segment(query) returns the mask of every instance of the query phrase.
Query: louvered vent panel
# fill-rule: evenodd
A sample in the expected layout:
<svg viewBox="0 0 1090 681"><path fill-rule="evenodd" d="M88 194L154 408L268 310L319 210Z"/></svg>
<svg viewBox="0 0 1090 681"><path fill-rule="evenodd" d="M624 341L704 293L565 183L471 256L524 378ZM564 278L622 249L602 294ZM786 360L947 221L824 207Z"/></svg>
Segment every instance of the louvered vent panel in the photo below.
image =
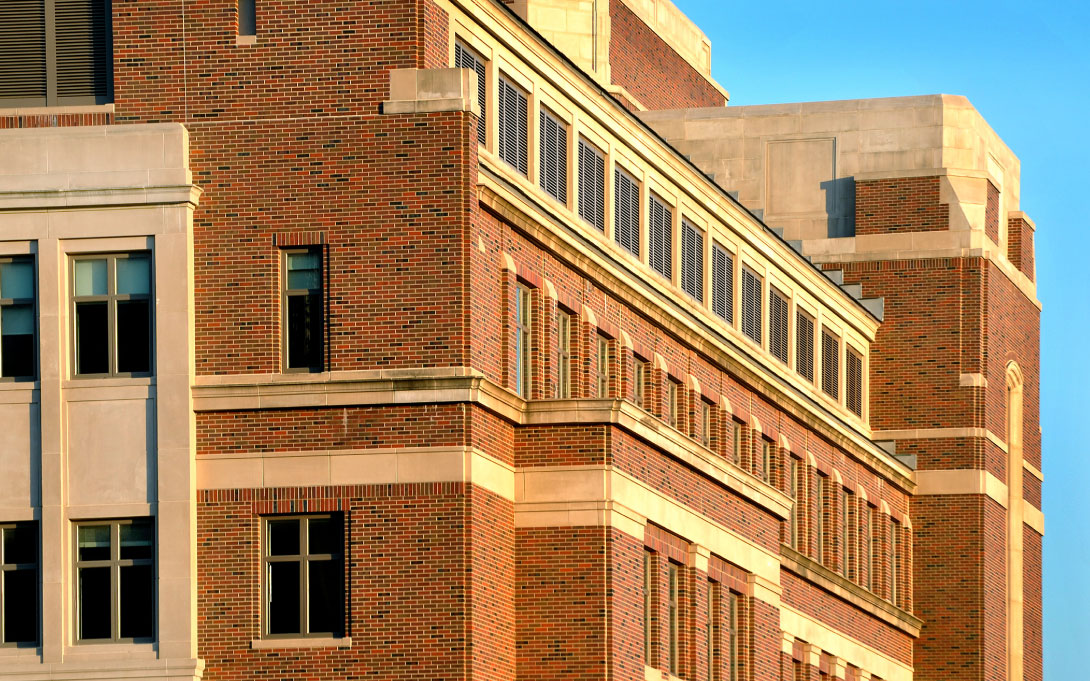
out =
<svg viewBox="0 0 1090 681"><path fill-rule="evenodd" d="M43 103L46 96L45 0L4 0L0 14L0 100L40 99L42 102L27 102L27 104Z"/></svg>
<svg viewBox="0 0 1090 681"><path fill-rule="evenodd" d="M862 358L854 352L849 351L846 356L846 403L849 410L859 416L862 416Z"/></svg>
<svg viewBox="0 0 1090 681"><path fill-rule="evenodd" d="M473 51L459 43L455 43L455 67L472 69L477 75L478 104L480 109L481 117L478 123L478 140L481 145L486 144L486 123L487 119L486 110L487 101L484 63Z"/></svg>
<svg viewBox="0 0 1090 681"><path fill-rule="evenodd" d="M733 324L733 259L730 253L717 244L713 244L712 259L713 268L712 277L713 294L712 303L713 312L729 324Z"/></svg>
<svg viewBox="0 0 1090 681"><path fill-rule="evenodd" d="M672 211L652 195L649 200L649 263L653 269L668 279L672 279Z"/></svg>
<svg viewBox="0 0 1090 681"><path fill-rule="evenodd" d="M615 170L615 241L623 248L638 258L640 254L639 231L639 187L636 181L620 170Z"/></svg>
<svg viewBox="0 0 1090 681"><path fill-rule="evenodd" d="M839 339L823 329L822 338L822 390L831 397L839 399Z"/></svg>
<svg viewBox="0 0 1090 681"><path fill-rule="evenodd" d="M528 101L525 95L514 86L504 79L499 80L499 155L501 159L511 165L523 175L527 175L528 155L527 151L528 139Z"/></svg>
<svg viewBox="0 0 1090 681"><path fill-rule="evenodd" d="M108 85L108 70L112 68L112 60L108 50L109 42L106 27L106 0L55 0L57 75L57 94L59 98L71 97L105 99Z"/></svg>
<svg viewBox="0 0 1090 681"><path fill-rule="evenodd" d="M798 373L811 383L814 381L814 325L812 320L801 311L796 314L796 368Z"/></svg>
<svg viewBox="0 0 1090 681"><path fill-rule="evenodd" d="M774 289L770 287L769 294L769 350L773 356L786 364L788 360L788 341L789 307L787 299Z"/></svg>
<svg viewBox="0 0 1090 681"><path fill-rule="evenodd" d="M540 128L539 182L542 189L561 203L567 204L567 126L542 109L539 116Z"/></svg>
<svg viewBox="0 0 1090 681"><path fill-rule="evenodd" d="M759 345L762 341L762 299L761 290L762 286L760 277L748 269L742 268L742 332Z"/></svg>
<svg viewBox="0 0 1090 681"><path fill-rule="evenodd" d="M604 232L604 176L605 170L604 157L595 149L581 139L579 145L579 216L600 230Z"/></svg>
<svg viewBox="0 0 1090 681"><path fill-rule="evenodd" d="M682 289L698 302L703 302L703 265L704 237L703 232L687 221L682 221L682 265L681 269Z"/></svg>

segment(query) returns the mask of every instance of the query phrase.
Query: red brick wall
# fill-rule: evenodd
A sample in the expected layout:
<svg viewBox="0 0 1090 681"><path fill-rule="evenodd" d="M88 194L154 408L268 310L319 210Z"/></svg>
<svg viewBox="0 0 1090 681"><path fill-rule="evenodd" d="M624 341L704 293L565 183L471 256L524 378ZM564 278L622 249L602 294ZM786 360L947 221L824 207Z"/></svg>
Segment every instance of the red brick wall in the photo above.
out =
<svg viewBox="0 0 1090 681"><path fill-rule="evenodd" d="M620 0L610 1L610 65L612 82L623 87L648 109L677 109L682 108L724 106L727 100L714 86L665 42Z"/></svg>
<svg viewBox="0 0 1090 681"><path fill-rule="evenodd" d="M1018 217L1011 217L1008 222L1008 259L1033 282L1035 278L1034 249L1034 230L1024 218Z"/></svg>
<svg viewBox="0 0 1090 681"><path fill-rule="evenodd" d="M856 235L862 235L946 230L949 226L949 206L939 203L940 178L936 176L855 181L855 211Z"/></svg>
<svg viewBox="0 0 1090 681"><path fill-rule="evenodd" d="M1042 543L1043 537L1027 526L1024 526L1023 548L1024 570L1024 674L1026 681L1043 681L1043 597L1042 586L1043 582Z"/></svg>

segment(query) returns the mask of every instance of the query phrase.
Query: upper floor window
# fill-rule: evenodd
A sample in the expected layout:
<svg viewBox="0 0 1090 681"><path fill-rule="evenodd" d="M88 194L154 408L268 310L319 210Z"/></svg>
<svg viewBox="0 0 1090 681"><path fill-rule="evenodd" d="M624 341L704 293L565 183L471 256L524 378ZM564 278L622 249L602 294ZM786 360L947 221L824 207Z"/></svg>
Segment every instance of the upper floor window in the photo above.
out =
<svg viewBox="0 0 1090 681"><path fill-rule="evenodd" d="M633 391L634 401L636 405L642 408L646 407L645 392L647 377L647 362L640 357L634 357L633 364Z"/></svg>
<svg viewBox="0 0 1090 681"><path fill-rule="evenodd" d="M38 591L39 556L37 524L32 522L0 525L0 647L5 645L34 644L38 641Z"/></svg>
<svg viewBox="0 0 1090 681"><path fill-rule="evenodd" d="M712 405L706 401L701 400L701 443L706 447L710 447L711 443L712 421Z"/></svg>
<svg viewBox="0 0 1090 681"><path fill-rule="evenodd" d="M486 79L484 61L477 53L460 42L455 42L455 68L466 68L474 71L477 76L478 103L481 115L477 128L479 144L484 145L486 141L487 102L486 89Z"/></svg>
<svg viewBox="0 0 1090 681"><path fill-rule="evenodd" d="M680 663L680 635L681 619L679 594L680 586L680 565L670 562L668 568L668 667L671 674L678 676Z"/></svg>
<svg viewBox="0 0 1090 681"><path fill-rule="evenodd" d="M704 232L686 220L682 220L682 226L681 255L682 259L681 268L681 279L682 289L691 297L698 302L702 303L704 299L704 272L703 268L704 246Z"/></svg>
<svg viewBox="0 0 1090 681"><path fill-rule="evenodd" d="M827 505L826 497L828 493L828 483L826 477L819 474L816 481L815 498L817 516L815 526L816 552L815 558L819 563L824 564L826 560L826 535L825 531L827 512L826 503Z"/></svg>
<svg viewBox="0 0 1090 681"><path fill-rule="evenodd" d="M786 365L788 361L788 341L789 307L787 298L774 287L770 286L769 291L769 305L768 324L769 336L768 340L770 353Z"/></svg>
<svg viewBox="0 0 1090 681"><path fill-rule="evenodd" d="M667 405L669 413L668 418L670 425L678 429L680 421L679 416L680 409L679 394L680 383L671 377L667 381Z"/></svg>
<svg viewBox="0 0 1090 681"><path fill-rule="evenodd" d="M640 190L638 182L626 173L618 168L615 172L615 215L614 238L617 244L636 257L640 257Z"/></svg>
<svg viewBox="0 0 1090 681"><path fill-rule="evenodd" d="M557 309L557 382L555 396L561 400L570 397L571 378L570 371L570 354L571 316L567 311Z"/></svg>
<svg viewBox="0 0 1090 681"><path fill-rule="evenodd" d="M74 256L72 260L72 284L74 315L74 374L78 376L105 376L146 375L151 373L153 313L152 306L152 260L149 252L133 252L86 256Z"/></svg>
<svg viewBox="0 0 1090 681"><path fill-rule="evenodd" d="M269 636L339 636L343 629L343 587L344 583L342 526L339 517L327 515L265 518L264 563L264 635Z"/></svg>
<svg viewBox="0 0 1090 681"><path fill-rule="evenodd" d="M5 0L0 27L0 107L86 105L112 102L112 29L110 0Z"/></svg>
<svg viewBox="0 0 1090 681"><path fill-rule="evenodd" d="M672 209L667 206L655 196L651 194L649 201L648 231L649 235L649 263L652 268L668 280L672 280L672 257L673 253L672 240Z"/></svg>
<svg viewBox="0 0 1090 681"><path fill-rule="evenodd" d="M529 400L531 388L530 360L531 356L531 312L532 302L530 289L520 284L517 288L515 317L516 323L515 332L516 390L521 397Z"/></svg>
<svg viewBox="0 0 1090 681"><path fill-rule="evenodd" d="M849 499L850 492L846 489L839 489L838 518L840 535L839 539L840 549L840 572L846 577L850 579L851 575L849 566L852 558L851 553L849 511L850 506Z"/></svg>
<svg viewBox="0 0 1090 681"><path fill-rule="evenodd" d="M733 324L734 271L732 254L717 244L713 243L712 254L712 312L728 323Z"/></svg>
<svg viewBox="0 0 1090 681"><path fill-rule="evenodd" d="M33 259L29 257L0 258L0 378L31 378L35 376L36 323L35 306L35 271Z"/></svg>
<svg viewBox="0 0 1090 681"><path fill-rule="evenodd" d="M788 544L791 548L798 549L799 543L799 511L798 507L799 499L799 479L800 461L793 457L788 457L787 486L788 495L792 501L789 520L788 537L787 536Z"/></svg>
<svg viewBox="0 0 1090 681"><path fill-rule="evenodd" d="M745 335L758 344L762 342L762 278L747 267L742 267L742 317L741 321L742 331Z"/></svg>
<svg viewBox="0 0 1090 681"><path fill-rule="evenodd" d="M256 36L256 0L238 0L238 35L243 36Z"/></svg>
<svg viewBox="0 0 1090 681"><path fill-rule="evenodd" d="M607 338L599 334L597 340L596 397L601 398L608 397L609 365L609 343Z"/></svg>
<svg viewBox="0 0 1090 681"><path fill-rule="evenodd" d="M539 113L539 182L541 189L562 204L567 204L568 175L567 125L542 106Z"/></svg>
<svg viewBox="0 0 1090 681"><path fill-rule="evenodd" d="M579 176L579 186L578 209L580 217L600 231L605 232L605 215L604 211L605 197L605 156L585 140L580 138L578 148Z"/></svg>
<svg viewBox="0 0 1090 681"><path fill-rule="evenodd" d="M742 439L742 424L736 421L732 421L732 443L733 447L732 460L737 465L741 465Z"/></svg>
<svg viewBox="0 0 1090 681"><path fill-rule="evenodd" d="M888 546L888 562L890 571L889 588L889 601L895 605L900 605L900 593L901 589L900 580L900 523L890 520L890 532Z"/></svg>
<svg viewBox="0 0 1090 681"><path fill-rule="evenodd" d="M740 660L739 653L740 626L739 615L740 595L729 590L726 606L726 649L728 657L727 664L727 681L736 681L739 677Z"/></svg>
<svg viewBox="0 0 1090 681"><path fill-rule="evenodd" d="M759 473L762 480L766 482L770 481L773 453L773 443L767 440L762 439L761 442L760 469Z"/></svg>
<svg viewBox="0 0 1090 681"><path fill-rule="evenodd" d="M284 366L286 371L320 371L323 365L324 329L324 308L322 254L319 248L283 250L283 286L282 299L284 358Z"/></svg>
<svg viewBox="0 0 1090 681"><path fill-rule="evenodd" d="M498 82L498 156L524 176L528 171L528 98L519 88L506 78L501 77Z"/></svg>
<svg viewBox="0 0 1090 681"><path fill-rule="evenodd" d="M96 521L77 524L76 530L76 600L77 640L82 641L136 641L153 639L155 628L155 586L153 521L150 517L124 520Z"/></svg>
<svg viewBox="0 0 1090 681"><path fill-rule="evenodd" d="M642 586L643 608L643 619L644 639L643 644L645 665L651 665L652 627L652 592L654 561L653 554L645 548L643 556L643 579Z"/></svg>
<svg viewBox="0 0 1090 681"><path fill-rule="evenodd" d="M846 354L846 406L850 411L858 416L862 417L862 377L863 361L861 356L850 348Z"/></svg>
<svg viewBox="0 0 1090 681"><path fill-rule="evenodd" d="M839 339L828 331L823 329L822 338L822 391L834 399L839 399Z"/></svg>
<svg viewBox="0 0 1090 681"><path fill-rule="evenodd" d="M814 320L802 311L798 310L796 316L796 371L810 383L814 382L815 349L814 344Z"/></svg>

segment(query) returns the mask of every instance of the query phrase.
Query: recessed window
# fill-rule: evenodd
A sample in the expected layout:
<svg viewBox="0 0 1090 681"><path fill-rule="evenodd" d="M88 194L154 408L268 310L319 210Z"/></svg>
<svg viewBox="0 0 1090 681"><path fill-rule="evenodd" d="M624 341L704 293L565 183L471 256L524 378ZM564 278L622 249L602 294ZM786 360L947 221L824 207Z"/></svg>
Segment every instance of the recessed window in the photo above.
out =
<svg viewBox="0 0 1090 681"><path fill-rule="evenodd" d="M649 265L657 272L668 280L672 280L672 257L673 253L672 240L672 209L655 196L651 194L649 201L648 231L649 235Z"/></svg>
<svg viewBox="0 0 1090 681"><path fill-rule="evenodd" d="M526 176L528 169L528 98L519 88L506 78L501 77L498 82L498 154L501 160L507 163L520 173Z"/></svg>
<svg viewBox="0 0 1090 681"><path fill-rule="evenodd" d="M671 426L678 428L680 421L679 417L680 407L679 400L680 384L674 378L668 378L667 385L667 394L668 420Z"/></svg>
<svg viewBox="0 0 1090 681"><path fill-rule="evenodd" d="M238 35L243 36L256 36L256 0L238 0Z"/></svg>
<svg viewBox="0 0 1090 681"><path fill-rule="evenodd" d="M36 354L35 275L34 260L29 257L0 258L0 378L17 379L33 378L36 374Z"/></svg>
<svg viewBox="0 0 1090 681"><path fill-rule="evenodd" d="M814 383L814 367L815 359L814 336L814 320L799 309L796 315L796 371L810 383Z"/></svg>
<svg viewBox="0 0 1090 681"><path fill-rule="evenodd" d="M900 605L900 524L891 520L890 525L890 530L888 563L890 567L889 592L889 601L895 605Z"/></svg>
<svg viewBox="0 0 1090 681"><path fill-rule="evenodd" d="M153 312L152 307L152 260L149 251L88 256L77 256L72 258L72 270L74 314L74 373L78 376L107 376L146 375L151 373Z"/></svg>
<svg viewBox="0 0 1090 681"><path fill-rule="evenodd" d="M37 644L39 631L39 555L37 522L0 524L0 646L11 645L32 645Z"/></svg>
<svg viewBox="0 0 1090 681"><path fill-rule="evenodd" d="M839 540L840 548L840 572L846 577L851 578L849 570L850 553L849 530L849 505L848 501L849 497L849 492L841 487L839 497L839 507L838 518L840 534Z"/></svg>
<svg viewBox="0 0 1090 681"><path fill-rule="evenodd" d="M323 366L324 328L324 306L322 253L319 248L283 250L283 294L282 298L285 371L320 371Z"/></svg>
<svg viewBox="0 0 1090 681"><path fill-rule="evenodd" d="M640 258L640 190L638 181L620 169L615 169L615 215L614 238L617 244L636 257Z"/></svg>
<svg viewBox="0 0 1090 681"><path fill-rule="evenodd" d="M773 444L767 440L761 440L760 476L763 481L770 482L773 453Z"/></svg>
<svg viewBox="0 0 1090 681"><path fill-rule="evenodd" d="M643 608L643 626L644 634L643 649L645 665L651 665L652 627L651 615L653 572L653 554L645 549L643 556L643 579L642 586Z"/></svg>
<svg viewBox="0 0 1090 681"><path fill-rule="evenodd" d="M604 204L605 200L605 163L604 154L584 140L580 138L578 148L579 176L579 196L578 207L580 217L600 231L604 232L605 224Z"/></svg>
<svg viewBox="0 0 1090 681"><path fill-rule="evenodd" d="M702 303L704 299L704 232L688 221L683 219L682 226L681 254L682 258L681 269L681 281L682 289L698 303Z"/></svg>
<svg viewBox="0 0 1090 681"><path fill-rule="evenodd" d="M736 421L732 421L732 434L733 452L732 459L734 464L739 465L741 464L742 441L742 424Z"/></svg>
<svg viewBox="0 0 1090 681"><path fill-rule="evenodd" d="M816 549L816 559L819 563L824 564L826 559L825 523L826 525L827 510L826 506L827 502L828 486L826 476L818 475L816 483L815 498L817 517L815 527Z"/></svg>
<svg viewBox="0 0 1090 681"><path fill-rule="evenodd" d="M713 243L712 254L712 311L728 324L733 325L734 268L732 254L717 244Z"/></svg>
<svg viewBox="0 0 1090 681"><path fill-rule="evenodd" d="M799 511L798 507L799 499L799 491L800 487L799 482L799 460L793 457L789 457L787 486L788 484L788 494L792 501L789 521L788 538L788 545L794 549L798 549L799 543Z"/></svg>
<svg viewBox="0 0 1090 681"><path fill-rule="evenodd" d="M487 99L486 90L486 80L484 60L480 55L460 42L455 42L455 68L466 68L474 71L477 76L478 104L480 111L480 118L478 122L478 140L481 145L486 144Z"/></svg>
<svg viewBox="0 0 1090 681"><path fill-rule="evenodd" d="M729 657L728 664L728 681L737 681L739 674L739 630L740 626L739 613L740 595L732 591L728 592L726 645Z"/></svg>
<svg viewBox="0 0 1090 681"><path fill-rule="evenodd" d="M76 525L76 602L77 640L82 641L145 641L153 639L155 630L155 587L156 581L154 565L155 548L153 522L150 518L80 523Z"/></svg>
<svg viewBox="0 0 1090 681"><path fill-rule="evenodd" d="M646 361L638 357L634 357L633 366L633 395L635 404L642 408L646 408L645 391L648 371Z"/></svg>
<svg viewBox="0 0 1090 681"><path fill-rule="evenodd" d="M679 648L680 628L680 611L679 594L680 566L671 562L668 568L668 654L669 658L668 665L670 673L677 676L680 665L680 652Z"/></svg>
<svg viewBox="0 0 1090 681"><path fill-rule="evenodd" d="M789 307L787 298L774 287L770 286L769 291L769 312L768 316L769 338L769 350L771 354L785 364L788 362L788 337Z"/></svg>
<svg viewBox="0 0 1090 681"><path fill-rule="evenodd" d="M272 637L280 636L325 637L342 635L344 619L344 584L342 523L339 516L316 515L296 517L271 517L264 520L264 635Z"/></svg>
<svg viewBox="0 0 1090 681"><path fill-rule="evenodd" d="M714 681L717 677L714 668L717 646L715 634L718 628L718 620L720 616L719 589L719 584L709 580L706 586L706 596L708 616L705 620L705 659L704 663L707 681Z"/></svg>
<svg viewBox="0 0 1090 681"><path fill-rule="evenodd" d="M539 113L539 183L542 190L562 204L567 204L568 171L568 158L567 125L542 106Z"/></svg>
<svg viewBox="0 0 1090 681"><path fill-rule="evenodd" d="M609 367L609 343L608 339L599 334L597 338L596 395L599 399L608 397Z"/></svg>
<svg viewBox="0 0 1090 681"><path fill-rule="evenodd" d="M701 443L706 447L710 447L711 443L712 421L712 405L702 399L701 404Z"/></svg>
<svg viewBox="0 0 1090 681"><path fill-rule="evenodd" d="M0 24L0 107L104 104L112 101L113 66L111 4L108 0L5 0L3 10L3 20Z"/></svg>
<svg viewBox="0 0 1090 681"><path fill-rule="evenodd" d="M563 310L557 309L557 382L555 396L560 399L566 399L570 397L571 387L571 378L570 369L571 365L570 356L571 316Z"/></svg>
<svg viewBox="0 0 1090 681"><path fill-rule="evenodd" d="M827 330L823 330L822 335L822 391L835 400L839 398L839 339Z"/></svg>
<svg viewBox="0 0 1090 681"><path fill-rule="evenodd" d="M742 267L742 332L760 346L762 340L762 278L747 267Z"/></svg>
<svg viewBox="0 0 1090 681"><path fill-rule="evenodd" d="M862 387L863 361L861 355L850 349L846 352L846 406L850 411L858 416L862 417L863 392Z"/></svg>
<svg viewBox="0 0 1090 681"><path fill-rule="evenodd" d="M529 399L531 391L531 340L532 302L530 289L520 284L517 288L516 295L515 326L515 351L516 369L515 374L517 393L525 399Z"/></svg>

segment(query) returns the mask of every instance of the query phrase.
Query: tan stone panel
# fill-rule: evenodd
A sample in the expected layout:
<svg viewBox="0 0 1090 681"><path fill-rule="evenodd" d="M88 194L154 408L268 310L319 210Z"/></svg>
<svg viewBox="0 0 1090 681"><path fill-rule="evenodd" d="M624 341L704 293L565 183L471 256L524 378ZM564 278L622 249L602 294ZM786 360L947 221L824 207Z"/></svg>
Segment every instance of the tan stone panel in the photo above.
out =
<svg viewBox="0 0 1090 681"><path fill-rule="evenodd" d="M71 505L92 505L116 503L145 503L155 501L155 449L154 445L155 419L155 400L148 400L72 402L68 406L68 500Z"/></svg>
<svg viewBox="0 0 1090 681"><path fill-rule="evenodd" d="M835 141L831 138L777 141L769 143L767 153L767 175L768 181L766 208L768 215L825 214L828 200L828 183L835 178Z"/></svg>
<svg viewBox="0 0 1090 681"><path fill-rule="evenodd" d="M40 504L40 432L39 419L40 411L38 403L0 404L0 460L0 509L30 509Z"/></svg>

